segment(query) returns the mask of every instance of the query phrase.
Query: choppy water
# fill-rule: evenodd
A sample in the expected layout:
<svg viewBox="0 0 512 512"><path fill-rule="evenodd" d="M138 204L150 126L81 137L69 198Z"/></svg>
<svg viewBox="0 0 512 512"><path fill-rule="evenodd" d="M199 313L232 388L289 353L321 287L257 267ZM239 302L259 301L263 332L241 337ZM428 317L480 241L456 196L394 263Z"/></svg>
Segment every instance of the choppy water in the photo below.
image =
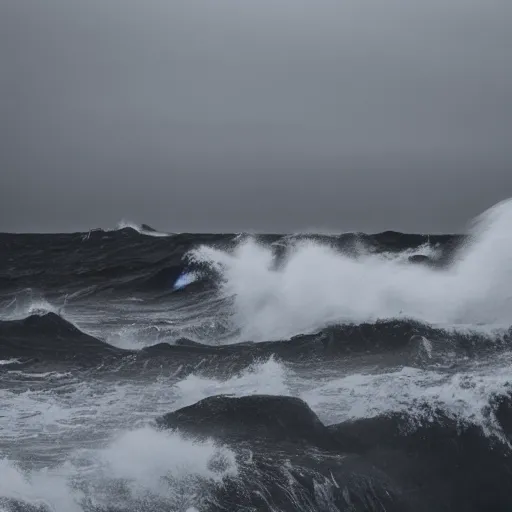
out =
<svg viewBox="0 0 512 512"><path fill-rule="evenodd" d="M510 385L512 322L512 204L504 201L472 223L468 236L431 236L394 233L329 236L299 235L273 236L164 234L124 223L118 230L58 235L0 234L0 510L72 512L76 511L351 510L512 510L510 443L512 424Z"/></svg>

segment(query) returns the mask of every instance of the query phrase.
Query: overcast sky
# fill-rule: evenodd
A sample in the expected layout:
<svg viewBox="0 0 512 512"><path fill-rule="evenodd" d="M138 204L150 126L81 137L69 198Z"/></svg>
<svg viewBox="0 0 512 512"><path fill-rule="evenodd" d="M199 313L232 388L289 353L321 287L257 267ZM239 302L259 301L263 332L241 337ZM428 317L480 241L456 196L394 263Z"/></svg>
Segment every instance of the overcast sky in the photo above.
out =
<svg viewBox="0 0 512 512"><path fill-rule="evenodd" d="M512 193L512 30L512 2L508 0L87 0L0 0L0 231L64 231L113 226L123 218L170 231L237 231L360 230L373 232L388 229L427 232L459 231L471 217Z"/></svg>

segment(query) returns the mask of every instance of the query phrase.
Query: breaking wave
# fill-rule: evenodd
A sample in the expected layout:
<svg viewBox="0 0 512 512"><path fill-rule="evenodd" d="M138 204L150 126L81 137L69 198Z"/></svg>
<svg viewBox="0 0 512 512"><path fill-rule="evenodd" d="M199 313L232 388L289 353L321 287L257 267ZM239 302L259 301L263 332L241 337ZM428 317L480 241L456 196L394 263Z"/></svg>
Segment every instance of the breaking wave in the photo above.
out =
<svg viewBox="0 0 512 512"><path fill-rule="evenodd" d="M131 229L137 232L142 235L148 236L159 237L166 237L173 235L169 233L160 232L156 230L145 224L140 225L129 221L123 220L116 225L116 230Z"/></svg>
<svg viewBox="0 0 512 512"><path fill-rule="evenodd" d="M0 458L0 504L28 506L54 512L82 512L86 510L104 510L112 507L117 510L121 507L132 510L175 511L185 512L201 506L208 497L208 491L221 483L224 477L236 475L237 469L234 454L229 450L210 441L200 442L185 439L176 432L157 431L150 426L123 433L104 448L77 452L65 464L55 468L25 471L12 461Z"/></svg>
<svg viewBox="0 0 512 512"><path fill-rule="evenodd" d="M512 358L512 280L512 202L503 202L483 214L470 226L469 235L410 235L389 231L377 234L310 235L182 234L170 237L143 225L121 224L118 230L62 234L0 234L0 512L225 512L233 510L298 511L415 511L509 512L512 501L512 390L509 377Z"/></svg>
<svg viewBox="0 0 512 512"><path fill-rule="evenodd" d="M448 326L473 324L510 325L512 318L512 232L512 202L507 201L497 205L478 218L472 229L470 240L456 255L451 265L444 269L426 265L412 265L400 256L366 253L355 259L331 247L309 241L299 242L290 248L284 262L276 268L275 258L271 249L251 240L241 243L231 252L203 246L195 250L191 256L193 260L206 263L220 273L220 290L224 296L233 298L233 318L246 339L262 340L287 338L302 333L315 331L331 324L373 321L388 318L411 318L430 323Z"/></svg>

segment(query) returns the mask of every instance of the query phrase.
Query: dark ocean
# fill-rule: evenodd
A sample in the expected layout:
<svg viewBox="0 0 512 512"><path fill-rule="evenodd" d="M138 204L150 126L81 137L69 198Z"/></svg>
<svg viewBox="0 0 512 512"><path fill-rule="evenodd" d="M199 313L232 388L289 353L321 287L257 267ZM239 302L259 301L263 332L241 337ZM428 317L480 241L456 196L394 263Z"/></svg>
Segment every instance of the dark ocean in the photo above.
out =
<svg viewBox="0 0 512 512"><path fill-rule="evenodd" d="M510 512L512 508L512 202L503 202L478 217L464 235L416 235L399 233L323 235L165 234L139 225L71 234L0 234L0 512L180 512L249 511Z"/></svg>

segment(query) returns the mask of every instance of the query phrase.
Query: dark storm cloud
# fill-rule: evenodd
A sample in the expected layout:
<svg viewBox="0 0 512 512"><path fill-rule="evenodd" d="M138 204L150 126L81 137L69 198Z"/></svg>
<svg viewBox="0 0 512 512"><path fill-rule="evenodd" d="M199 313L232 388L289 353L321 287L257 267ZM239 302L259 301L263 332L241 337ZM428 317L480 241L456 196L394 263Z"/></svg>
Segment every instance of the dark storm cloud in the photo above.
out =
<svg viewBox="0 0 512 512"><path fill-rule="evenodd" d="M299 229L445 231L460 229L469 218L498 200L512 195L512 151L508 149L512 125L512 69L510 65L512 6L508 0L437 0L430 2L351 0L344 2L327 0L191 1L7 0L0 4L0 187L0 230L68 230L113 225L123 217L170 230L286 231Z"/></svg>

